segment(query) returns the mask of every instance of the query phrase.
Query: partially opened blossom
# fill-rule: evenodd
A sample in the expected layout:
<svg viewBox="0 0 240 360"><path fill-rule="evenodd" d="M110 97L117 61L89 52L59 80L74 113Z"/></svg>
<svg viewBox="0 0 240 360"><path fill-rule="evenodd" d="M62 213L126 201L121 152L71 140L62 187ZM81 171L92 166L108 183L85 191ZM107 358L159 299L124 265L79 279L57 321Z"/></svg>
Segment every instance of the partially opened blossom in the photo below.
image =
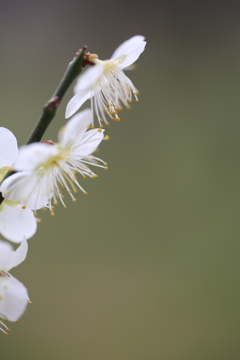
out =
<svg viewBox="0 0 240 360"><path fill-rule="evenodd" d="M23 284L11 275L9 273L10 270L18 265L25 260L27 254L28 248L27 241L24 239L16 251L13 250L11 245L0 240L0 317L5 320L13 322L17 321L22 315L24 312L28 303L30 302L27 290ZM7 333L8 329L6 325L0 320L0 330L5 333Z"/></svg>
<svg viewBox="0 0 240 360"><path fill-rule="evenodd" d="M137 90L131 81L124 73L122 69L126 68L133 64L144 50L146 43L143 36L137 35L126 41L117 48L110 59L103 61L93 56L90 60L96 65L89 67L82 75L80 75L74 88L74 96L69 102L66 109L66 118L68 118L74 114L82 105L86 100L91 99L91 109L96 113L100 126L102 122L108 123L106 114L113 120L120 120L118 112L122 107L122 105L129 107L129 102L132 102L133 95L137 101ZM93 113L92 115L92 126L93 124Z"/></svg>
<svg viewBox="0 0 240 360"><path fill-rule="evenodd" d="M21 204L20 206L17 198L15 202L4 200L0 206L0 232L3 236L9 240L17 243L21 242L24 237L27 239L31 237L35 234L37 226L36 218L34 216L33 212L29 209L22 209ZM0 182L11 168L11 166L16 159L18 155L18 150L17 141L15 137L12 132L5 128L0 127Z"/></svg>
<svg viewBox="0 0 240 360"><path fill-rule="evenodd" d="M59 132L59 142L54 144L53 142L49 141L45 143L35 143L27 145L21 148L17 159L13 166L15 170L20 171L2 182L0 189L3 193L3 196L12 201L19 200L23 206L26 206L34 210L47 206L53 215L52 199L55 204L59 198L65 207L65 205L60 187L65 188L70 195L73 201L76 201L73 193L79 189L85 193L85 191L76 178L76 173L80 173L84 178L89 177L93 178L97 176L87 165L93 165L99 167L106 168L106 164L102 160L91 155L96 149L104 137L104 131L101 129L95 129L87 131L91 122L91 113L90 109L86 109L73 117Z"/></svg>

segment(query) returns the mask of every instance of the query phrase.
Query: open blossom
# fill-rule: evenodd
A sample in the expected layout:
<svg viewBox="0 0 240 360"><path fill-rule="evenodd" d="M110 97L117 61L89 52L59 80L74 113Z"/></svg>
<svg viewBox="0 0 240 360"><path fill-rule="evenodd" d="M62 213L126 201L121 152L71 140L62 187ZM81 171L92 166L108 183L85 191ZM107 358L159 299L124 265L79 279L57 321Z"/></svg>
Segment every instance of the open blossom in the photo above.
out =
<svg viewBox="0 0 240 360"><path fill-rule="evenodd" d="M13 242L20 243L24 237L27 239L31 237L35 234L37 226L36 219L33 213L30 209L22 209L21 204L20 206L17 198L15 202L4 200L0 206L0 232L4 237ZM5 128L0 127L0 182L11 168L11 166L16 159L18 155L18 151L17 142L15 137L12 132Z"/></svg>
<svg viewBox="0 0 240 360"><path fill-rule="evenodd" d="M82 105L86 100L91 99L91 109L96 113L100 126L102 122L108 123L106 115L107 113L111 119L119 121L118 111L122 108L122 104L129 108L129 102L131 102L133 95L137 101L137 90L129 78L124 74L123 69L133 64L144 50L146 43L143 36L137 35L126 41L117 48L109 60L102 61L94 57L90 58L95 65L90 67L81 75L80 75L74 88L74 92L75 94L68 104L66 110L66 118L72 116ZM92 113L92 126L93 124L93 115Z"/></svg>
<svg viewBox="0 0 240 360"><path fill-rule="evenodd" d="M0 316L3 320L7 320L12 322L16 322L21 316L24 312L28 303L30 302L28 295L27 290L23 284L11 275L9 273L10 270L18 265L25 260L27 254L28 248L27 241L24 239L16 251L13 250L11 244L1 241L0 242ZM8 330L7 326L0 320L0 330L6 334Z"/></svg>
<svg viewBox="0 0 240 360"><path fill-rule="evenodd" d="M5 197L9 200L14 201L18 198L22 205L35 210L48 206L53 215L52 199L55 204L59 198L65 207L62 193L59 187L65 188L70 195L73 201L76 201L73 193L79 189L85 193L85 191L76 178L76 173L80 173L84 178L89 177L93 178L97 176L87 165L93 165L99 167L106 168L106 164L102 160L91 155L96 149L104 137L104 131L101 129L95 129L87 131L91 122L91 113L90 109L86 109L73 117L59 132L59 142L54 144L53 142L39 143L35 143L24 146L20 149L18 157L13 167L19 172L9 177L2 182L0 189Z"/></svg>

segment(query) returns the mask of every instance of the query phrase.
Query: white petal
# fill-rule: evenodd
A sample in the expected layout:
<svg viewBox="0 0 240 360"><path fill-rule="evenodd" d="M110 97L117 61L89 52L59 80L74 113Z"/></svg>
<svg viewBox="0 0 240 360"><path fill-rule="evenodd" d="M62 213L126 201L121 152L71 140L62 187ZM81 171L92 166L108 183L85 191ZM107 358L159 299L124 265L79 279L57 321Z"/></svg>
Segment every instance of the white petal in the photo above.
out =
<svg viewBox="0 0 240 360"><path fill-rule="evenodd" d="M104 62L100 62L92 66L85 70L83 74L81 74L78 78L75 86L74 87L74 93L82 92L84 90L88 89L88 90L92 88L94 85L99 79L103 73L105 69Z"/></svg>
<svg viewBox="0 0 240 360"><path fill-rule="evenodd" d="M111 58L111 60L116 60L120 59L119 67L122 69L129 66L135 62L144 50L146 43L145 39L142 35L137 35L124 42L116 49Z"/></svg>
<svg viewBox="0 0 240 360"><path fill-rule="evenodd" d="M81 142L81 139L84 133L92 122L92 113L90 109L85 109L74 116L70 119L64 127L60 130L58 138L59 138L59 142L61 143L62 148L66 148L73 145L74 143Z"/></svg>
<svg viewBox="0 0 240 360"><path fill-rule="evenodd" d="M29 301L27 290L23 284L19 281L13 277L0 277L0 314L4 316L7 320L12 321L16 321L20 318L24 311Z"/></svg>
<svg viewBox="0 0 240 360"><path fill-rule="evenodd" d="M5 128L1 127L0 128L0 168L4 167L5 166L11 166L17 157L18 153L18 149L16 137L14 136L12 132Z"/></svg>
<svg viewBox="0 0 240 360"><path fill-rule="evenodd" d="M0 213L0 233L7 239L11 241L16 243L20 243L25 238L27 239L31 237L35 234L37 227L37 223L33 213L30 209L22 209L21 205L13 206L9 206L3 202L2 205L2 210Z"/></svg>
<svg viewBox="0 0 240 360"><path fill-rule="evenodd" d="M102 131L100 132L99 133L99 129L94 129L85 133L82 139L81 144L73 153L74 155L78 155L80 157L87 156L93 153L96 149L104 137L104 130L100 129Z"/></svg>
<svg viewBox="0 0 240 360"><path fill-rule="evenodd" d="M24 146L19 149L19 155L17 159L13 164L13 168L18 171L23 170L32 170L49 160L52 156L56 156L58 154L58 150L56 146L50 144L40 143L34 143Z"/></svg>
<svg viewBox="0 0 240 360"><path fill-rule="evenodd" d="M1 241L0 242L0 272L3 271L7 272L21 263L25 260L27 253L28 249L28 245L26 240L24 239L23 241L15 251L14 251L12 247L9 243Z"/></svg>
<svg viewBox="0 0 240 360"><path fill-rule="evenodd" d="M11 261L14 251L12 246L8 243L3 241L0 241L0 272L4 271L7 272L8 270L8 266Z"/></svg>
<svg viewBox="0 0 240 360"><path fill-rule="evenodd" d="M72 97L70 101L68 103L66 108L65 117L66 119L70 117L78 111L78 110L86 101L92 97L92 92L87 89L85 89L83 90Z"/></svg>
<svg viewBox="0 0 240 360"><path fill-rule="evenodd" d="M24 239L17 249L14 252L10 262L8 265L8 270L9 272L12 268L17 266L24 261L27 255L28 249L28 244L26 240L27 239Z"/></svg>
<svg viewBox="0 0 240 360"><path fill-rule="evenodd" d="M48 203L49 197L48 189L49 189L47 176L40 177L34 172L28 171L30 172L20 172L12 175L5 180L1 183L0 190L5 198L11 201L20 201L21 204L26 206L30 209L37 210L43 208Z"/></svg>

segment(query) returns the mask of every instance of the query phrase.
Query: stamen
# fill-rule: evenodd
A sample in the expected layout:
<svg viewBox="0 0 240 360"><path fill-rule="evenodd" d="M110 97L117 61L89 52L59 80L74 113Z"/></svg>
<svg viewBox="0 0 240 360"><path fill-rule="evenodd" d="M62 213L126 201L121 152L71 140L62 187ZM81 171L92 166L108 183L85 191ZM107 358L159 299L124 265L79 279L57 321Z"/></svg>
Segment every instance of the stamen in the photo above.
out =
<svg viewBox="0 0 240 360"><path fill-rule="evenodd" d="M9 335L10 330L1 320L0 323L0 331L2 331L5 335ZM1 327L2 325L4 328L4 329ZM5 329L7 330L4 330Z"/></svg>

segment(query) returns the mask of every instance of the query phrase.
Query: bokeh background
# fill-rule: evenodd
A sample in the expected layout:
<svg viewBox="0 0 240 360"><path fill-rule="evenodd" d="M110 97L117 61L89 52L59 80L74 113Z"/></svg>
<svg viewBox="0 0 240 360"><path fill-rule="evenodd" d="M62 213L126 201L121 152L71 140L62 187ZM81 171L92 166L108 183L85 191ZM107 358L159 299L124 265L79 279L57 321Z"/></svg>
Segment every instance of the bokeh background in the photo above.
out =
<svg viewBox="0 0 240 360"><path fill-rule="evenodd" d="M137 63L136 70L127 73L140 91L140 101L121 113L122 122L112 124L105 130L111 140L102 143L98 155L109 163L109 171L99 170L97 179L82 182L89 195L77 194L77 203L72 203L66 195L67 209L57 206L55 218L47 212L39 211L38 215L42 220L37 233L29 242L28 259L11 273L28 287L32 303L18 324L10 324L11 336L1 336L1 358L25 360L59 359L110 360L169 360L240 359L240 293L239 289L240 273L240 110L239 106L240 32L239 1L186 1L162 0L156 1L64 0L54 1L0 0L0 89L1 125L15 133L20 146L24 143L38 118L44 103L51 97L68 63L79 48L85 44L102 59L109 58L117 46L135 34L146 35L147 47ZM72 94L72 87L68 92L44 139L57 140L58 129L65 123L64 114L66 105Z"/></svg>

